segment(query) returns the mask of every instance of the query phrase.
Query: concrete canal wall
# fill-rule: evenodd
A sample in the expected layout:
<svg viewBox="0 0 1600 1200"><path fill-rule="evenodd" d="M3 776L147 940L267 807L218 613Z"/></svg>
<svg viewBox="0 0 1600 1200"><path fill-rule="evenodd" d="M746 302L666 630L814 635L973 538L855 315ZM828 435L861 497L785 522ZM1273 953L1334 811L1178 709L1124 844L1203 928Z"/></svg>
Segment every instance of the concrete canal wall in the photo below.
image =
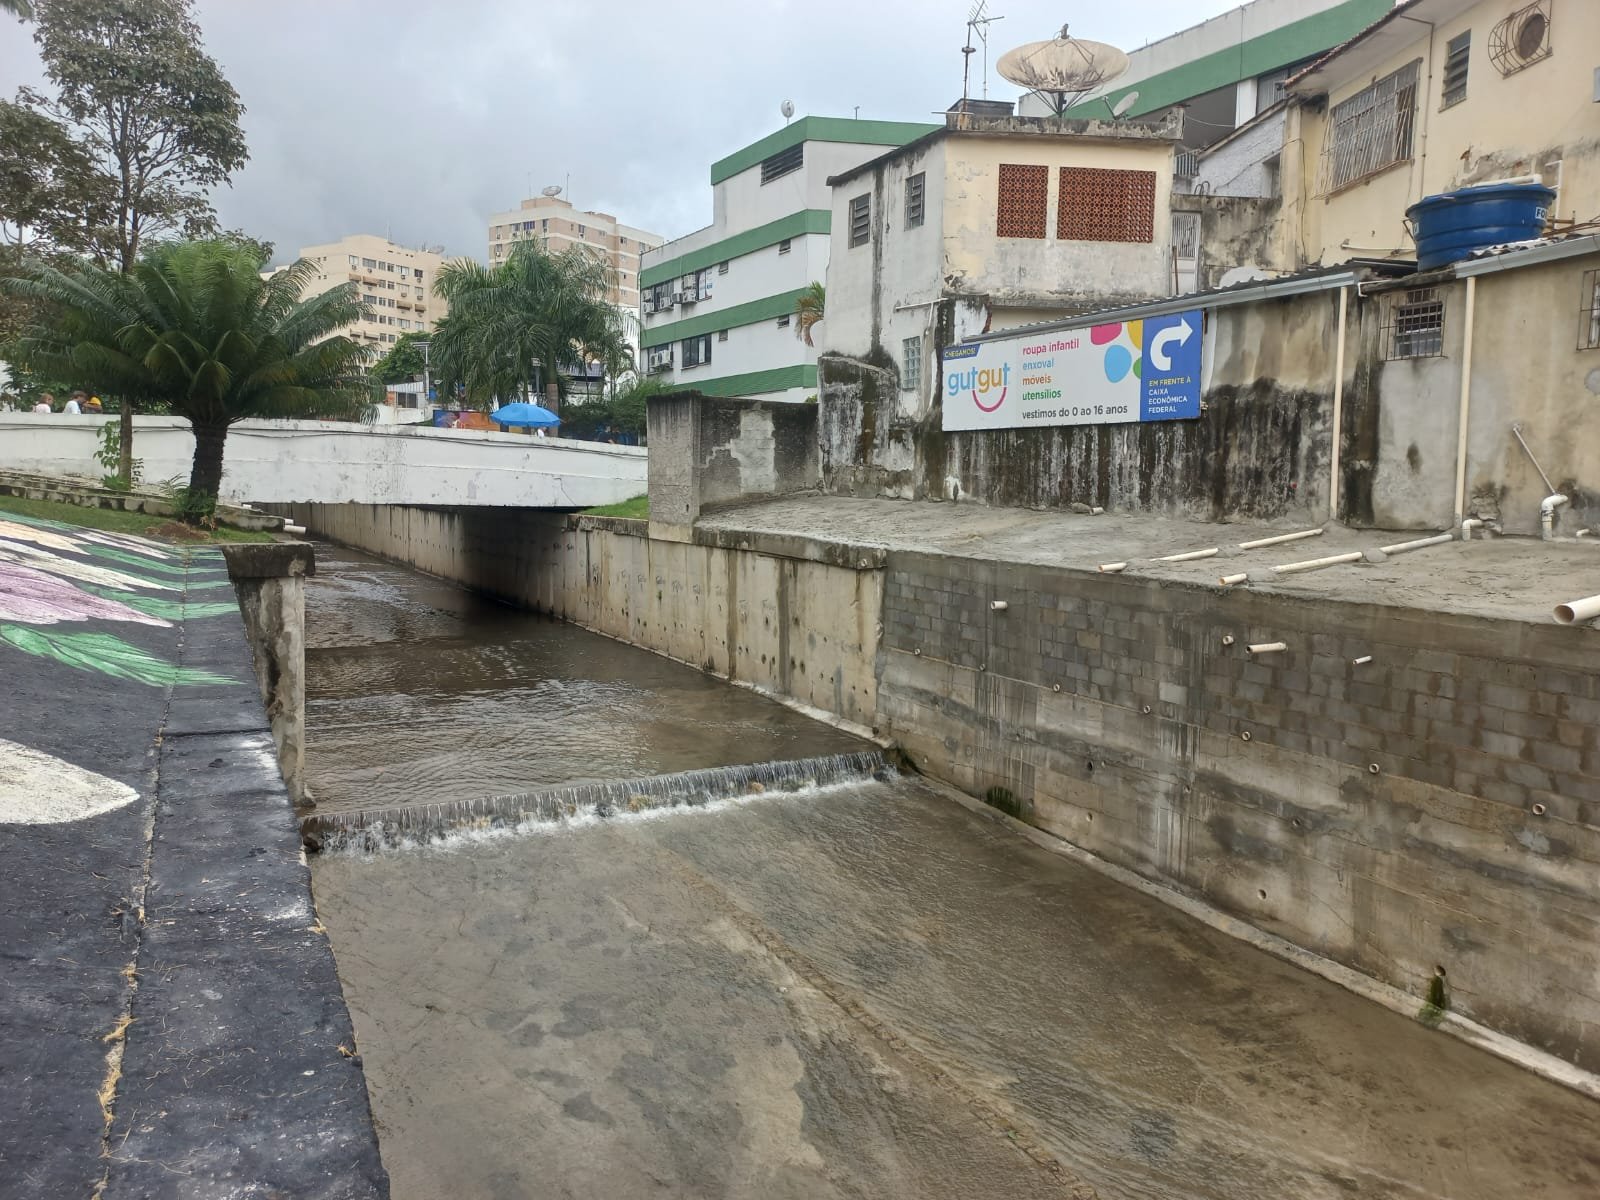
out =
<svg viewBox="0 0 1600 1200"><path fill-rule="evenodd" d="M1303 947L1424 999L1439 979L1458 1012L1588 1070L1600 1048L1600 988L1593 957L1600 940L1600 666L1592 640L1560 628L1334 600L1188 587L1169 581L852 545L842 541L698 527L683 541L651 540L643 522L546 514L308 505L291 511L313 531L874 728L900 745L920 769L1118 864L1188 893ZM1277 640L1289 650L1251 657L1246 645Z"/></svg>

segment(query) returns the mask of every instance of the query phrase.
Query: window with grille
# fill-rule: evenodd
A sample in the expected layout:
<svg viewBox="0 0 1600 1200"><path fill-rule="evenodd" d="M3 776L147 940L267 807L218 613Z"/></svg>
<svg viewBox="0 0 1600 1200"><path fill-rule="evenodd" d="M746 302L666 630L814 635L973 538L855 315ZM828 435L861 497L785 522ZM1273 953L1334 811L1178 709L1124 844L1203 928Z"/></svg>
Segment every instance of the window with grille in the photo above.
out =
<svg viewBox="0 0 1600 1200"><path fill-rule="evenodd" d="M791 321L791 314L785 314L777 317L777 328L789 328Z"/></svg>
<svg viewBox="0 0 1600 1200"><path fill-rule="evenodd" d="M803 142L771 155L762 161L760 180L762 186L766 184L800 169L803 164Z"/></svg>
<svg viewBox="0 0 1600 1200"><path fill-rule="evenodd" d="M1331 108L1329 130L1324 152L1324 191L1332 192L1366 178L1394 164L1412 158L1418 81L1421 59L1417 59Z"/></svg>
<svg viewBox="0 0 1600 1200"><path fill-rule="evenodd" d="M915 391L920 389L922 336L914 336L902 340L901 389L907 391Z"/></svg>
<svg viewBox="0 0 1600 1200"><path fill-rule="evenodd" d="M729 335L729 331L725 329L719 331L717 335L717 340L720 342L724 342L728 341Z"/></svg>
<svg viewBox="0 0 1600 1200"><path fill-rule="evenodd" d="M711 339L709 334L682 340L681 346L681 366L687 368L710 363L711 359Z"/></svg>
<svg viewBox="0 0 1600 1200"><path fill-rule="evenodd" d="M1042 239L1046 236L1049 180L1049 167L1044 165L1000 164L998 177L997 236Z"/></svg>
<svg viewBox="0 0 1600 1200"><path fill-rule="evenodd" d="M922 226L924 222L925 204L925 172L920 172L907 178L905 185L905 228L909 229Z"/></svg>
<svg viewBox="0 0 1600 1200"><path fill-rule="evenodd" d="M791 239L783 239L778 244L778 253L782 255L790 253L791 249Z"/></svg>
<svg viewBox="0 0 1600 1200"><path fill-rule="evenodd" d="M1442 107L1449 107L1466 99L1471 36L1470 29L1447 42L1443 79Z"/></svg>
<svg viewBox="0 0 1600 1200"><path fill-rule="evenodd" d="M717 271L719 275L725 275L729 273L730 268L730 264L727 260L718 264Z"/></svg>
<svg viewBox="0 0 1600 1200"><path fill-rule="evenodd" d="M871 197L869 193L852 198L849 204L849 244L852 248L869 242L871 233Z"/></svg>
<svg viewBox="0 0 1600 1200"><path fill-rule="evenodd" d="M1060 172L1057 237L1062 240L1130 242L1153 242L1156 177L1155 172L1089 168L1063 167Z"/></svg>
<svg viewBox="0 0 1600 1200"><path fill-rule="evenodd" d="M1587 271L1583 277L1580 299L1579 349L1600 349L1600 269Z"/></svg>
<svg viewBox="0 0 1600 1200"><path fill-rule="evenodd" d="M1444 302L1436 288L1406 290L1388 298L1388 321L1384 330L1385 358L1392 360L1442 356Z"/></svg>

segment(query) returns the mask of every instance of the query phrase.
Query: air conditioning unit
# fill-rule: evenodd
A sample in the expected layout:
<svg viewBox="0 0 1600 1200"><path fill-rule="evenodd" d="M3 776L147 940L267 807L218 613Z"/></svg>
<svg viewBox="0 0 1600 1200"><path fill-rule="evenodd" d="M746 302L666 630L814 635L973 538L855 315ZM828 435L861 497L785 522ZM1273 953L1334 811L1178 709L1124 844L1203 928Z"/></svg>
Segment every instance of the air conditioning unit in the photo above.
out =
<svg viewBox="0 0 1600 1200"><path fill-rule="evenodd" d="M681 292L676 292L672 294L672 302L674 305L692 301L692 296L686 299L686 294Z"/></svg>
<svg viewBox="0 0 1600 1200"><path fill-rule="evenodd" d="M649 373L655 374L670 371L672 367L672 363L670 359L661 359L651 363L648 369Z"/></svg>

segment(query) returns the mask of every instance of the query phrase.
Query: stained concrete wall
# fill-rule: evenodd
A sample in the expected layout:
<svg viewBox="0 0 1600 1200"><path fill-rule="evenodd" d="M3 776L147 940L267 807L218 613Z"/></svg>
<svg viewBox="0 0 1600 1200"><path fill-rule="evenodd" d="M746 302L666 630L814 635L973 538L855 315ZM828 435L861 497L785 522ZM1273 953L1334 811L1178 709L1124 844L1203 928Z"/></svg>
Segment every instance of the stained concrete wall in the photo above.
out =
<svg viewBox="0 0 1600 1200"><path fill-rule="evenodd" d="M222 547L239 603L262 700L269 719L281 773L290 796L296 804L304 803L305 697L305 629L304 578L315 573L314 548L306 542L232 543Z"/></svg>
<svg viewBox="0 0 1600 1200"><path fill-rule="evenodd" d="M1160 581L861 547L806 538L696 530L692 543L649 540L642 522L362 506L294 506L292 515L318 532L872 727L899 744L921 770L1002 806L1079 846L1234 913L1299 945L1424 998L1440 967L1457 1011L1585 1068L1600 1044L1600 981L1592 968L1600 918L1600 634L1327 600L1197 589ZM1281 639L1289 650L1252 659L1242 647Z"/></svg>
<svg viewBox="0 0 1600 1200"><path fill-rule="evenodd" d="M1152 581L891 552L885 573L878 723L927 773L1016 806L1026 819L1100 855L1203 898L1309 949L1422 996L1441 966L1458 1010L1570 1061L1587 1065L1600 1037L1600 985L1592 966L1600 925L1600 733L1600 638L1571 639L1568 631L1359 605L1189 589ZM1245 644L1283 640L1287 652L1251 658ZM988 610L991 598L1008 600L1003 614Z"/></svg>
<svg viewBox="0 0 1600 1200"><path fill-rule="evenodd" d="M701 510L742 500L781 495L816 487L819 479L816 406L712 397L685 393L650 398L647 415L648 433L657 465L650 475L649 490L652 532L658 538L686 540Z"/></svg>
<svg viewBox="0 0 1600 1200"><path fill-rule="evenodd" d="M533 510L420 509L358 505L292 505L280 509L320 535L464 584L480 592L639 645L702 669L870 726L876 709L874 665L881 592L882 549L820 544L804 538L769 538L760 552L722 544L702 533L694 543L645 537L646 522L590 517L566 518Z"/></svg>
<svg viewBox="0 0 1600 1200"><path fill-rule="evenodd" d="M869 364L825 354L819 361L824 488L846 494L925 499L942 497L1029 508L1064 508L1076 503L1224 520L1234 517L1324 519L1327 514L1337 307L1336 293L1316 293L1258 304L1211 310L1206 316L1206 410L1198 420L964 432L942 431L942 403L924 416L904 410L889 376L873 373Z"/></svg>

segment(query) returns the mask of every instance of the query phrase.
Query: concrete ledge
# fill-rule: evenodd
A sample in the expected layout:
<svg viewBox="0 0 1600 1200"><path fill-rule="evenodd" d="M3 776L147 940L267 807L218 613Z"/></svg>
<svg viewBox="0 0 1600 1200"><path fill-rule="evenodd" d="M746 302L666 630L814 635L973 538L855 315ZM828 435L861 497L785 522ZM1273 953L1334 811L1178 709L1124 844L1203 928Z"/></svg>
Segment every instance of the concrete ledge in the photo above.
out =
<svg viewBox="0 0 1600 1200"><path fill-rule="evenodd" d="M235 580L311 576L315 574L315 548L311 542L271 542L267 543L231 543L220 546L226 560L230 577Z"/></svg>
<svg viewBox="0 0 1600 1200"><path fill-rule="evenodd" d="M825 537L770 532L737 530L699 526L693 532L693 544L723 549L743 550L776 557L795 559L855 570L878 570L885 566L889 554L884 547L864 545Z"/></svg>
<svg viewBox="0 0 1600 1200"><path fill-rule="evenodd" d="M567 528L574 531L600 531L635 537L644 538L649 536L649 520L641 518L630 518L577 514L568 519Z"/></svg>
<svg viewBox="0 0 1600 1200"><path fill-rule="evenodd" d="M179 509L170 498L147 492L118 492L100 487L90 479L60 478L7 470L0 472L0 495L11 495L20 498L71 504L114 511L139 512L154 516L166 516L177 519ZM282 518L227 504L218 504L215 513L217 523L229 528L255 532L279 531L285 522Z"/></svg>

